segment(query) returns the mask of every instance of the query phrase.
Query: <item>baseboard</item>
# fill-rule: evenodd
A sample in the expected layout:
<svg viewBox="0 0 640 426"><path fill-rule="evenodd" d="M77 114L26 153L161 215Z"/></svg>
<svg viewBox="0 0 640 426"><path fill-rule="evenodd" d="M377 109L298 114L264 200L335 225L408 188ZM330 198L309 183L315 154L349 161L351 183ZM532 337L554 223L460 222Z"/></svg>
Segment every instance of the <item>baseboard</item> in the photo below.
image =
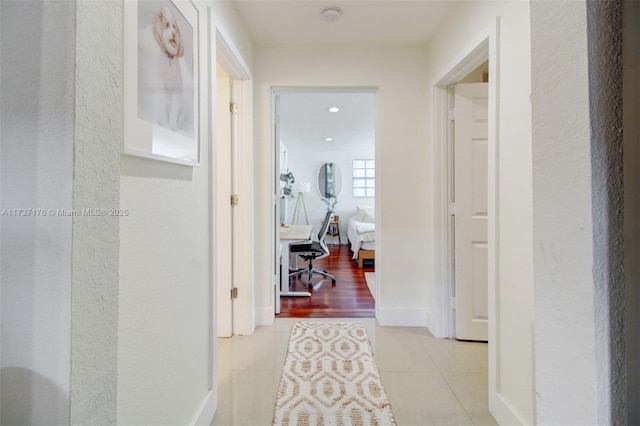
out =
<svg viewBox="0 0 640 426"><path fill-rule="evenodd" d="M447 338L452 337L445 331L445 327L442 321L437 321L436 317L431 315L430 311L428 311L427 314L428 321L427 326L428 329L433 336L437 338Z"/></svg>
<svg viewBox="0 0 640 426"><path fill-rule="evenodd" d="M268 326L273 324L275 316L274 312L274 308L272 307L258 308L255 309L255 320L257 326Z"/></svg>
<svg viewBox="0 0 640 426"><path fill-rule="evenodd" d="M499 425L522 425L527 424L500 394L489 395L489 411Z"/></svg>
<svg viewBox="0 0 640 426"><path fill-rule="evenodd" d="M382 326L396 326L419 327L426 327L429 323L428 312L424 309L388 309L376 307L376 318L378 323Z"/></svg>
<svg viewBox="0 0 640 426"><path fill-rule="evenodd" d="M213 389L208 392L195 417L194 425L210 425L213 421L217 408L217 389Z"/></svg>
<svg viewBox="0 0 640 426"><path fill-rule="evenodd" d="M376 285L375 278L375 273L373 272L365 272L364 274L366 283L372 296L375 302L376 292L376 288L375 290Z"/></svg>

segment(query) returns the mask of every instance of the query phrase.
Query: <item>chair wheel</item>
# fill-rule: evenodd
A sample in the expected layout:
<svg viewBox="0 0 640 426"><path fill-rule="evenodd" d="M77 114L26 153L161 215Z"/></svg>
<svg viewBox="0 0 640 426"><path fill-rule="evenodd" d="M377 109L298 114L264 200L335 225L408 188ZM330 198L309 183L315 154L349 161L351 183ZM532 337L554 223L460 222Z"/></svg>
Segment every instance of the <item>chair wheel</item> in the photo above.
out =
<svg viewBox="0 0 640 426"><path fill-rule="evenodd" d="M334 279L332 279L332 284L336 284L336 280Z"/></svg>
<svg viewBox="0 0 640 426"><path fill-rule="evenodd" d="M313 287L313 286L310 282L308 285L308 289L312 289Z"/></svg>

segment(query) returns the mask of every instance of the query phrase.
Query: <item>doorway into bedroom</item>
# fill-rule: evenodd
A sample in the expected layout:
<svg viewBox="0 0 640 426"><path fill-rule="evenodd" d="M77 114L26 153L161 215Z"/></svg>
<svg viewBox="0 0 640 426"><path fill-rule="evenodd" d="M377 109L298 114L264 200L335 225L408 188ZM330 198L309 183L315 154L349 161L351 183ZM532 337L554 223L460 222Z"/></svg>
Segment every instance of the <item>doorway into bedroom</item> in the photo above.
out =
<svg viewBox="0 0 640 426"><path fill-rule="evenodd" d="M274 224L277 256L278 286L276 293L276 315L280 317L375 317L375 190L376 186L375 147L375 91L370 89L327 89L283 88L273 90L275 158L274 186L278 199ZM302 239L293 236L295 232L304 232ZM312 266L311 277L309 273L310 261Z"/></svg>

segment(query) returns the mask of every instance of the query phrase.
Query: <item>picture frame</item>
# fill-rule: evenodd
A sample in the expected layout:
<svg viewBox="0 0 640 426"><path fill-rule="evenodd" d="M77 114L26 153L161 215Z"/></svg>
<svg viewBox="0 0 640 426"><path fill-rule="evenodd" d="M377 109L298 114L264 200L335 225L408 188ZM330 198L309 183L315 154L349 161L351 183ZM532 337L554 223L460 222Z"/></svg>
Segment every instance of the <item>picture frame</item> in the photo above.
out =
<svg viewBox="0 0 640 426"><path fill-rule="evenodd" d="M125 154L190 166L201 166L199 122L199 11L191 0L129 0L125 2L124 31L124 127L123 150Z"/></svg>

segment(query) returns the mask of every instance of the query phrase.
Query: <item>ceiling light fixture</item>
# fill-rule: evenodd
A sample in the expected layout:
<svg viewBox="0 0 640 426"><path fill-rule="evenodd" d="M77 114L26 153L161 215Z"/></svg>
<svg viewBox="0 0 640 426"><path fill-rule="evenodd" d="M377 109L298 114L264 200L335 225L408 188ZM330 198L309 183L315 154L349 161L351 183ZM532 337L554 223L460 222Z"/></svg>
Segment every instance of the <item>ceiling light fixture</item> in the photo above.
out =
<svg viewBox="0 0 640 426"><path fill-rule="evenodd" d="M336 7L330 7L328 8L323 10L321 13L322 20L326 23L333 23L337 21L338 21L342 14L342 10L340 8Z"/></svg>
<svg viewBox="0 0 640 426"><path fill-rule="evenodd" d="M333 141L333 138L329 137L328 137L324 138L325 143L326 142L330 142Z"/></svg>
<svg viewBox="0 0 640 426"><path fill-rule="evenodd" d="M336 106L335 106L328 108L328 111L333 113L341 111L340 110L340 108Z"/></svg>

